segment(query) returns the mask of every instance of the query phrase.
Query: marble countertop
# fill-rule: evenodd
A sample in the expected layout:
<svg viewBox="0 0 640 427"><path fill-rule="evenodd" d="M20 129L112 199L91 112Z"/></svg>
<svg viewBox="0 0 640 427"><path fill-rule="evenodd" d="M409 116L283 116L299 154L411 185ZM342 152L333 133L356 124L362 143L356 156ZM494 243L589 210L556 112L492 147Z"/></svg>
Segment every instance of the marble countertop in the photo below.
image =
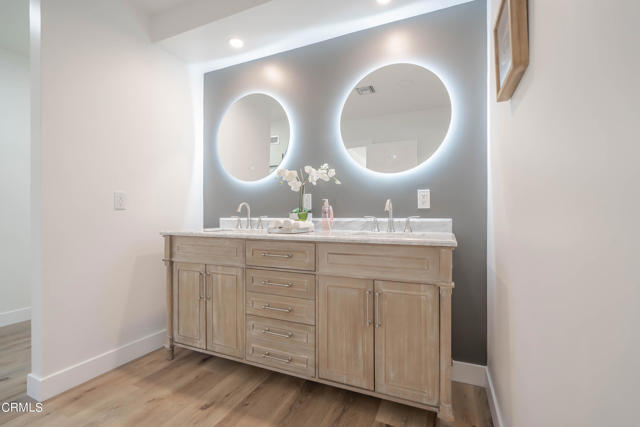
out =
<svg viewBox="0 0 640 427"><path fill-rule="evenodd" d="M333 230L329 232L317 231L309 233L295 234L271 234L264 230L253 230L226 228L209 228L211 229L168 231L160 232L164 236L182 236L205 237L236 238L259 240L307 241L316 242L354 243L408 245L423 246L456 247L457 241L454 234L450 232L432 231L418 231L410 233L398 232L393 233L385 232L354 231L344 230Z"/></svg>

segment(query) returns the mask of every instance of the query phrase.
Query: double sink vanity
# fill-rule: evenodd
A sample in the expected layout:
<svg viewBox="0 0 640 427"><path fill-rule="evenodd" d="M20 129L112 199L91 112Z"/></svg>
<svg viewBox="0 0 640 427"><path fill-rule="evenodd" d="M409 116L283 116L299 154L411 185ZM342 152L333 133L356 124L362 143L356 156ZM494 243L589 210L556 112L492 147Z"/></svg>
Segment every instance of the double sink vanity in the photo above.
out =
<svg viewBox="0 0 640 427"><path fill-rule="evenodd" d="M167 354L172 358L174 345L338 387L437 412L443 421L452 421L451 392L451 325L452 253L457 244L449 220L415 219L410 223L412 232L376 232L370 220L336 219L333 231L301 234L270 234L266 232L269 219L263 219L265 229L255 229L257 222L239 229L237 219L221 218L219 228L196 231L164 232L168 318ZM407 220L399 220L400 230Z"/></svg>

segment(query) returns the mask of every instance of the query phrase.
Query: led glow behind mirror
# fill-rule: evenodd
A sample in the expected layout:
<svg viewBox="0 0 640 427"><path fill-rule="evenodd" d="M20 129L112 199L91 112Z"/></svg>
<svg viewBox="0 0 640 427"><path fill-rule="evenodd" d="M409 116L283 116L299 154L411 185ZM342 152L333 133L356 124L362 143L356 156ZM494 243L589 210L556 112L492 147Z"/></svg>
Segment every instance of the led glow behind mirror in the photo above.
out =
<svg viewBox="0 0 640 427"><path fill-rule="evenodd" d="M289 147L291 130L288 117L282 105L275 99L268 95L260 93L253 93L245 96L235 101L226 112L219 126L217 137L218 154L221 164L230 175L242 181L258 181L273 173L278 167L284 158Z"/></svg>
<svg viewBox="0 0 640 427"><path fill-rule="evenodd" d="M348 97L342 110L340 127L343 142L347 151L355 162L370 170L383 173L397 173L412 169L427 161L442 144L447 134L451 120L451 100L445 85L437 75L423 67L412 64L401 63L386 66L373 71L359 82Z"/></svg>

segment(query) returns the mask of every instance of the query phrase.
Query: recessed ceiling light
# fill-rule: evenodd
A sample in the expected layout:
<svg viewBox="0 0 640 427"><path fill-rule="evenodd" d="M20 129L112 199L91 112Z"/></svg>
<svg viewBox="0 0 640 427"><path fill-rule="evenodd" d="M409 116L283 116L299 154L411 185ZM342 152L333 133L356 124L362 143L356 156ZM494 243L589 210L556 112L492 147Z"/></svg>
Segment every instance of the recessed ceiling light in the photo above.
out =
<svg viewBox="0 0 640 427"><path fill-rule="evenodd" d="M235 37L233 37L229 39L229 45L234 48L238 49L243 47L244 46L244 42L242 39Z"/></svg>
<svg viewBox="0 0 640 427"><path fill-rule="evenodd" d="M377 3L381 5L385 5L390 3L392 1L390 0L377 0Z"/></svg>

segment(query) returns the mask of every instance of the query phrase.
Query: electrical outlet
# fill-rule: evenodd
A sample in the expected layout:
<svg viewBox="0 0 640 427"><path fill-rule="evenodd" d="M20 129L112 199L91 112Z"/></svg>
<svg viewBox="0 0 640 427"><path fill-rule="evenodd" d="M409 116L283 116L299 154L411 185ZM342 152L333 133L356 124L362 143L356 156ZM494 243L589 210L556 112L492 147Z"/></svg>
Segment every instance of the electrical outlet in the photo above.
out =
<svg viewBox="0 0 640 427"><path fill-rule="evenodd" d="M120 191L116 191L115 193L114 191L114 210L126 210L127 208L127 196L125 192Z"/></svg>
<svg viewBox="0 0 640 427"><path fill-rule="evenodd" d="M429 209L430 207L430 190L428 189L418 189L417 192L418 205L418 209Z"/></svg>

